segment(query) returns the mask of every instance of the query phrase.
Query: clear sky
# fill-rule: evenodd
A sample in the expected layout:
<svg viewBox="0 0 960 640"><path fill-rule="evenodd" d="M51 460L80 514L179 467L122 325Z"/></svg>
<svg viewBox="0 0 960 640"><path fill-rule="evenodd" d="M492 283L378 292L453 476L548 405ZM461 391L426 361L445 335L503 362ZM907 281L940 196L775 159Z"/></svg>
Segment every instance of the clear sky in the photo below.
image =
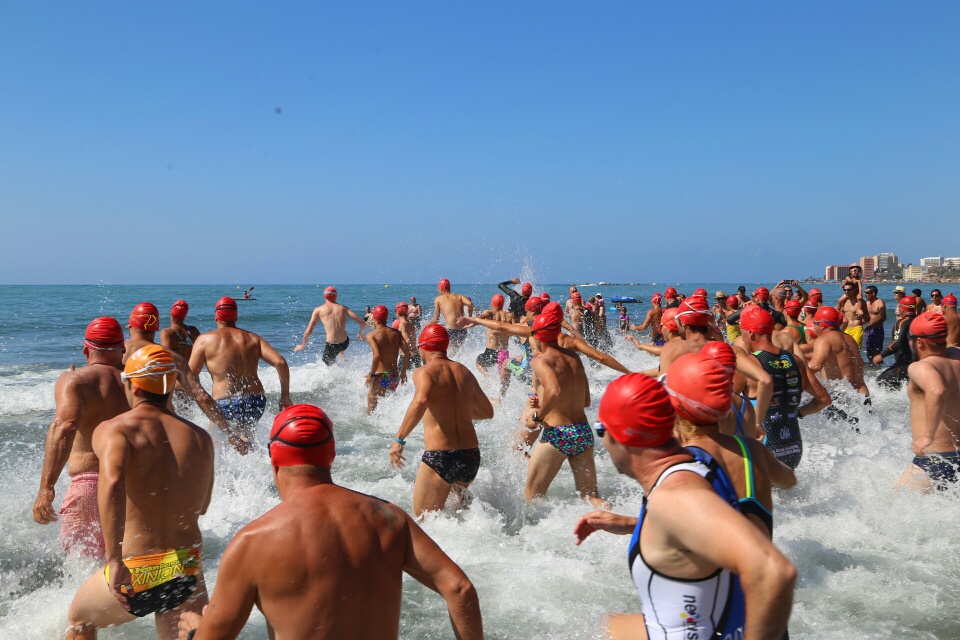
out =
<svg viewBox="0 0 960 640"><path fill-rule="evenodd" d="M888 250L913 263L926 255L960 256L960 4L954 2L654 3L624 2L356 2L228 2L4 2L0 12L0 283L317 283L434 282L440 275L462 282L487 282L528 272L542 282L587 280L715 282L823 275L823 265Z"/></svg>

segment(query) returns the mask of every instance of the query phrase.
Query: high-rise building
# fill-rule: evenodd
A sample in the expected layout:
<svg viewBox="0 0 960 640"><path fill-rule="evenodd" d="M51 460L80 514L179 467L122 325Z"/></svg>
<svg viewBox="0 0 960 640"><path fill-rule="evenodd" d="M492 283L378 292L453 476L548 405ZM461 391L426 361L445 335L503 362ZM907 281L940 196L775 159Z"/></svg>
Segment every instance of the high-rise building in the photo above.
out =
<svg viewBox="0 0 960 640"><path fill-rule="evenodd" d="M950 258L944 258L942 266L948 268L955 269L960 268L960 257L952 257Z"/></svg>
<svg viewBox="0 0 960 640"><path fill-rule="evenodd" d="M942 256L935 256L933 257L927 257L921 259L920 264L923 267L939 267L943 266L943 260Z"/></svg>
<svg viewBox="0 0 960 640"><path fill-rule="evenodd" d="M825 269L825 280L829 281L840 280L846 278L848 274L849 265L828 265Z"/></svg>
<svg viewBox="0 0 960 640"><path fill-rule="evenodd" d="M927 269L923 266L910 264L904 269L903 276L905 280L918 280L922 279Z"/></svg>
<svg viewBox="0 0 960 640"><path fill-rule="evenodd" d="M860 258L859 263L861 267L863 279L871 279L875 276L876 259L872 256L865 256Z"/></svg>
<svg viewBox="0 0 960 640"><path fill-rule="evenodd" d="M879 271L890 272L896 270L899 262L897 255L892 253L882 253L873 257L875 262L874 267L875 271Z"/></svg>

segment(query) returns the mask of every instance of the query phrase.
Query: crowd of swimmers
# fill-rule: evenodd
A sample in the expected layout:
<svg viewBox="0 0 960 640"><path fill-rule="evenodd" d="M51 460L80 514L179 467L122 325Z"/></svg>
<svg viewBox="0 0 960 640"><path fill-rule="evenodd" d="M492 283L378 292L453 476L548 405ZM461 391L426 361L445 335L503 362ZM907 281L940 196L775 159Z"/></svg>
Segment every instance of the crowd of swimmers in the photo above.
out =
<svg viewBox="0 0 960 640"><path fill-rule="evenodd" d="M331 469L336 454L335 425L319 406L292 403L286 359L259 335L237 327L237 303L225 296L214 307L217 329L202 334L187 322L188 302L176 301L166 328L155 305L146 301L132 309L127 334L111 316L90 321L82 344L87 366L61 374L55 386L56 413L48 431L40 488L32 513L38 524L60 521L63 548L104 563L79 589L69 608L67 638L95 638L97 630L154 614L158 638L236 639L254 606L261 610L274 638L397 638L404 571L443 597L456 638L483 637L480 597L468 577L417 524L426 514L466 502L482 461L474 422L492 418L512 380L528 389L516 435L517 454L528 458L525 498L541 498L567 461L579 496L594 509L572 524L577 545L597 531L629 536L629 571L640 597L643 614L611 614L603 620L604 632L615 638L737 638L779 640L786 636L797 570L773 543L774 491L794 487L803 454L801 419L821 411L853 430L872 402L864 368L895 359L876 381L896 391L906 383L913 457L899 483L928 493L958 484L960 421L960 337L955 296L932 292L930 304L898 287L892 332L886 345L887 306L852 266L837 305L824 305L822 292L789 280L732 295L698 289L685 296L672 287L651 297L651 308L638 326L616 308L618 327L637 348L659 357L656 368L632 373L613 357L602 295L586 301L574 286L562 304L518 279L504 281L483 311L442 278L429 319L413 298L395 304L392 324L388 308L379 304L362 317L337 302L338 290L328 286L295 351L304 349L319 322L327 336L321 360L332 366L348 347L347 320L358 323L357 338L370 345L368 412L410 378L416 390L392 441L383 445L392 468L405 466L407 438L422 422L424 446L414 485L412 512L334 484ZM214 440L206 430L177 415L176 405L193 400L239 455L257 446L255 429L267 405L258 369L261 359L274 368L280 379L279 411L269 431L268 453L281 503L237 532L221 556L216 589L209 595L204 582L200 517L209 507L214 481ZM594 451L599 438L618 472L638 481L645 495L639 516L615 514L598 489ZM592 400L584 363L622 373L604 388L593 425L587 415ZM467 367L453 359L473 326L486 331L485 349ZM54 509L55 485L65 465L72 479L58 514ZM494 375L498 396L489 399L477 377ZM205 366L213 381L209 393L196 378Z"/></svg>

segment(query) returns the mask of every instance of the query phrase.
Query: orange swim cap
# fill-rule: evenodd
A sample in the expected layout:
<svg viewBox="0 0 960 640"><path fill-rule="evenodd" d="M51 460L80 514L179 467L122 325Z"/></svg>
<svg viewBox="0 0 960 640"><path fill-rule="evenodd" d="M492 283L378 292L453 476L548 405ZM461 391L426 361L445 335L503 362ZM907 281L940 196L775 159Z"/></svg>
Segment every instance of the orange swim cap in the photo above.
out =
<svg viewBox="0 0 960 640"><path fill-rule="evenodd" d="M171 354L160 345L150 344L139 349L130 356L125 365L121 378L125 381L129 380L132 384L145 391L159 395L165 395L172 392L177 379L178 368Z"/></svg>

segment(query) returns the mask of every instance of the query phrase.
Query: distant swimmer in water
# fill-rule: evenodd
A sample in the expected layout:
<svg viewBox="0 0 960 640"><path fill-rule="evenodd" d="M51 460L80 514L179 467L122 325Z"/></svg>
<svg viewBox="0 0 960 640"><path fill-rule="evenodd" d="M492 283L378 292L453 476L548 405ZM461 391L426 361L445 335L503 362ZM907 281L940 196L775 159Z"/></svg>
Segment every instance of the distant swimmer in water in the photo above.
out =
<svg viewBox="0 0 960 640"><path fill-rule="evenodd" d="M528 282L524 282L521 286L521 290L519 294L509 286L522 283L517 277L511 280L505 281L498 284L498 288L509 297L510 301L509 306L509 311L514 317L514 322L519 322L525 314L525 307L527 300L531 297L533 289L532 284Z"/></svg>
<svg viewBox="0 0 960 640"><path fill-rule="evenodd" d="M56 412L47 433L40 487L33 509L33 519L40 524L48 524L58 519L53 508L56 484L66 464L71 481L59 511L61 528L60 541L65 552L82 555L102 561L104 557L104 545L97 494L99 463L92 447L93 433L99 424L129 410L129 405L121 378L121 363L124 350L124 336L120 324L113 318L104 316L92 320L84 333L83 352L88 366L60 374L55 387Z"/></svg>
<svg viewBox="0 0 960 640"><path fill-rule="evenodd" d="M360 325L358 339L362 341L364 337L365 320L359 316L347 307L337 302L338 293L335 287L329 285L324 292L325 303L314 310L303 336L302 342L294 348L294 353L306 348L307 342L318 322L322 322L326 336L326 344L322 358L323 364L332 365L338 355L343 354L349 345L349 338L346 331L346 321L348 317Z"/></svg>
<svg viewBox="0 0 960 640"><path fill-rule="evenodd" d="M467 335L467 330L459 328L457 324L459 318L465 316L469 317L473 315L473 304L470 298L451 292L450 281L446 278L442 278L438 284L439 295L435 298L433 314L427 325L438 323L442 314L450 341L449 355L454 357L465 340Z"/></svg>
<svg viewBox="0 0 960 640"><path fill-rule="evenodd" d="M617 640L632 638L741 638L777 640L783 637L789 620L797 571L786 557L772 544L768 534L745 517L739 498L723 468L703 448L684 449L674 437L675 414L666 390L659 382L642 374L630 374L611 382L600 401L597 430L617 471L638 481L645 494L638 519L599 510L581 517L573 530L578 545L597 530L631 536L627 563L645 614L609 616L608 636Z"/></svg>
<svg viewBox="0 0 960 640"><path fill-rule="evenodd" d="M235 437L223 411L220 407L201 385L197 376L192 373L187 360L175 352L171 351L176 364L179 388L192 399L209 419L228 436L230 442L241 454L246 452L248 443ZM151 302L141 302L132 310L129 320L130 339L126 341L123 362L136 351L144 346L155 344L156 335L159 330L159 311ZM174 410L171 398L170 411Z"/></svg>
<svg viewBox="0 0 960 640"><path fill-rule="evenodd" d="M161 329L160 334L160 344L169 350L174 352L189 361L192 349L193 343L201 334L196 326L186 324L185 320L188 314L189 306L185 300L178 300L173 305L170 312L171 323L169 328Z"/></svg>
<svg viewBox="0 0 960 640"><path fill-rule="evenodd" d="M252 332L237 328L236 323L238 318L237 303L231 298L225 296L218 301L215 310L217 329L203 334L196 341L189 365L194 375L198 375L205 365L212 378L213 384L212 394L228 419L232 430L239 435L249 439L253 437L253 429L264 413L266 402L263 385L258 376L258 366L261 359L275 368L279 377L280 387L279 410L284 409L292 404L289 394L289 370L286 360L262 337Z"/></svg>
<svg viewBox="0 0 960 640"><path fill-rule="evenodd" d="M551 303L545 307L532 325L531 334L539 354L532 362L533 376L532 387L535 395L530 398L532 411L527 422L527 428L540 433L540 440L532 452L527 477L525 496L529 500L544 496L565 461L569 463L577 492L582 499L595 507L609 508L609 504L600 498L597 485L594 457L594 434L584 411L590 404L590 390L584 367L577 353L558 345L563 317L562 309L558 303Z"/></svg>
<svg viewBox="0 0 960 640"><path fill-rule="evenodd" d="M911 346L916 355L917 361L909 365L908 395L910 406L910 420L913 439L912 450L916 457L901 477L900 484L923 491L944 490L960 483L960 349L946 346L948 328L943 316L934 312L925 312L911 321L909 328Z"/></svg>
<svg viewBox="0 0 960 640"><path fill-rule="evenodd" d="M369 388L367 414L371 413L376 409L379 398L384 396L389 392L395 391L400 384L405 384L410 352L408 345L400 331L386 326L389 314L386 306L378 305L371 312L374 328L367 336L367 342L371 349L372 359L369 373L366 378L366 383ZM402 362L397 362L402 353Z"/></svg>
<svg viewBox="0 0 960 640"><path fill-rule="evenodd" d="M278 414L271 429L269 451L273 477L282 502L240 530L228 545L220 562L216 587L204 616L184 613L180 625L180 640L232 639L238 637L255 605L264 615L270 638L328 640L399 637L405 573L442 596L456 638L479 640L483 633L478 594L467 576L402 509L383 500L336 485L330 470L336 454L332 421L320 408L300 403Z"/></svg>
<svg viewBox="0 0 960 640"><path fill-rule="evenodd" d="M96 639L98 628L121 625L153 614L159 639L175 639L179 617L183 611L200 612L208 600L202 569L202 536L198 521L210 503L214 477L214 446L208 432L168 411L169 395L177 381L176 363L171 353L159 345L150 344L134 352L127 360L122 377L132 409L99 425L93 433L93 449L99 460L100 480L98 492L106 553L106 566L94 572L77 592L69 608L67 640Z"/></svg>
<svg viewBox="0 0 960 640"><path fill-rule="evenodd" d="M495 328L488 327L486 333L486 350L476 357L476 367L485 375L490 367L497 366L498 376L502 373L504 365L509 359L509 343L510 335L502 332ZM504 310L505 299L503 295L498 293L491 298L491 308L478 314L478 318L493 320L510 323L514 322L514 314L510 311Z"/></svg>
<svg viewBox="0 0 960 640"><path fill-rule="evenodd" d="M397 469L404 466L403 450L408 436L422 420L424 425L424 451L414 486L413 506L414 516L420 518L424 512L441 510L452 490L462 502L466 500L464 489L476 478L480 464L480 451L473 421L491 419L494 414L493 407L470 370L448 358L447 351L450 341L447 330L439 324L428 324L418 337L418 348L425 365L414 371L413 376L416 392L407 410L390 450L390 466Z"/></svg>

